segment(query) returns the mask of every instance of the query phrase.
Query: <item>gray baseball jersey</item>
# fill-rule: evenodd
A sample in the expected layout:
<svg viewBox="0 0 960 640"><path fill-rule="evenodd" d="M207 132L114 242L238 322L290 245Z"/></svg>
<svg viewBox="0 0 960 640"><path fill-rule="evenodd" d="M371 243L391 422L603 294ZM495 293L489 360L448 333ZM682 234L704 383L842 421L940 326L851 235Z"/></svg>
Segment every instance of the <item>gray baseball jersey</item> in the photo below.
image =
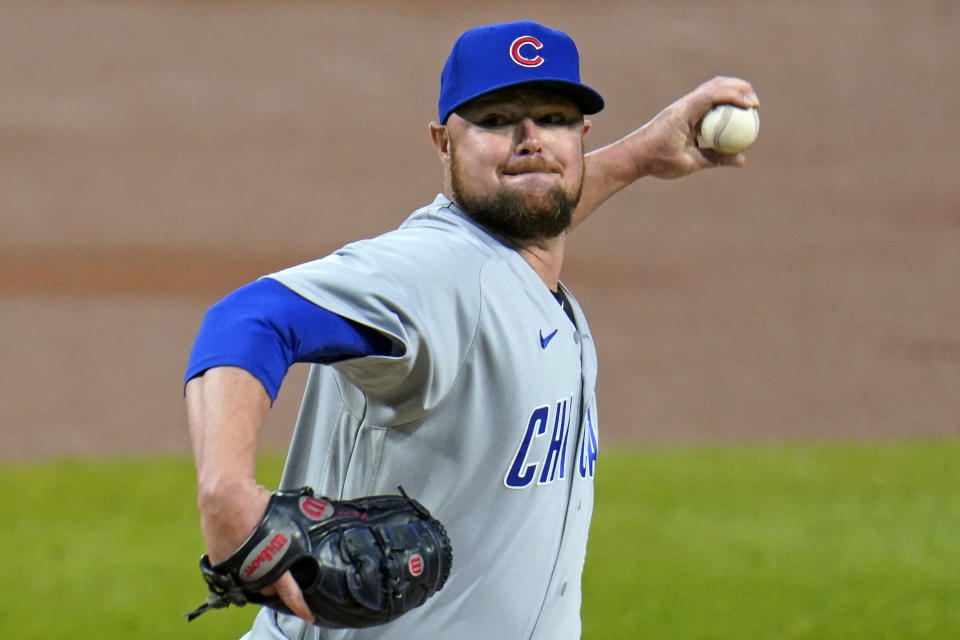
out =
<svg viewBox="0 0 960 640"><path fill-rule="evenodd" d="M394 353L312 366L282 481L285 489L309 484L328 496L343 498L394 492L400 484L446 525L454 548L453 571L447 584L425 604L384 626L358 630L322 629L263 608L248 639L478 638L579 639L580 584L593 501L593 479L598 439L595 397L596 353L584 315L574 298L563 289L573 309L574 324L525 259L478 225L441 195L431 204L417 211L397 231L349 245L329 256L270 276L314 303L390 336Z"/></svg>

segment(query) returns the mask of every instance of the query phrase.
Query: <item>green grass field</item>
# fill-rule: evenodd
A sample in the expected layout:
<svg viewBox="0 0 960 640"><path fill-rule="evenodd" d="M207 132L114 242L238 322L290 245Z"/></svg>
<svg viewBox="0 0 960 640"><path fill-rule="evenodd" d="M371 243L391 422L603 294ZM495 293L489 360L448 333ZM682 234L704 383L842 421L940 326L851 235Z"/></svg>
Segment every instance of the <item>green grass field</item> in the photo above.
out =
<svg viewBox="0 0 960 640"><path fill-rule="evenodd" d="M672 447L603 451L598 462L597 501L584 581L583 636L586 640L618 638L701 639L960 638L960 440L850 444L745 445L734 447ZM0 622L6 638L51 640L89 634L98 639L236 638L247 630L254 608L214 611L187 625L181 614L200 603L206 593L196 566L201 548L190 460L186 458L0 465L2 570L5 577ZM268 456L262 463L262 481L272 487L278 479L281 459Z"/></svg>

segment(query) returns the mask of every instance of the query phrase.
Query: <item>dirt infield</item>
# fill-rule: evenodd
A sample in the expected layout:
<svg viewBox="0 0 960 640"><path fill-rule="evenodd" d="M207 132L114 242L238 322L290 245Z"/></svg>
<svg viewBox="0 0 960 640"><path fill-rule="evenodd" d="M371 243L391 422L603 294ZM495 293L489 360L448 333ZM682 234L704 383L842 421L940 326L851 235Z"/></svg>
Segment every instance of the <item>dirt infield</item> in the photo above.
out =
<svg viewBox="0 0 960 640"><path fill-rule="evenodd" d="M588 311L601 353L599 390L604 441L711 441L750 438L848 438L960 434L960 135L952 110L960 100L959 6L948 0L907 3L611 2L598 6L568 2L491 3L469 9L436 2L368 3L179 2L42 4L0 0L0 229L1 458L187 449L180 379L194 333L208 304L249 279L391 228L438 191L440 175L425 125L435 114L440 67L456 34L477 23L530 17L569 31L582 49L584 79L606 96L608 109L594 117L588 145L599 147L647 120L667 103L716 73L751 79L761 96L762 131L745 170L715 171L672 182L643 181L617 196L573 235L564 277ZM267 442L280 447L288 436L304 372L297 367L270 418Z"/></svg>

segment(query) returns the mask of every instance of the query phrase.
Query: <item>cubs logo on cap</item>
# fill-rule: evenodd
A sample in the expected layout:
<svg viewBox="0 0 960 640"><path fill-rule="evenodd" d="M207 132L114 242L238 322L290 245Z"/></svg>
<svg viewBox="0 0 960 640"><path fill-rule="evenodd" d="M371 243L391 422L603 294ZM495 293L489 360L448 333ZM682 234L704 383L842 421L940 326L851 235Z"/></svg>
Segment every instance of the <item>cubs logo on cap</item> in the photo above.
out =
<svg viewBox="0 0 960 640"><path fill-rule="evenodd" d="M543 44L532 36L521 36L512 43L510 49L510 55L514 62L522 66L529 67L536 67L543 63L544 59L538 55L529 58L524 56L521 52L521 47L529 46L536 50L543 49Z"/></svg>
<svg viewBox="0 0 960 640"><path fill-rule="evenodd" d="M576 103L584 114L598 113L603 107L605 102L600 94L580 81L578 51L573 41L567 34L532 21L521 21L477 27L466 32L456 41L443 69L438 107L440 122L444 123L454 110L473 99L490 92L513 86L530 83L541 84L568 97Z"/></svg>

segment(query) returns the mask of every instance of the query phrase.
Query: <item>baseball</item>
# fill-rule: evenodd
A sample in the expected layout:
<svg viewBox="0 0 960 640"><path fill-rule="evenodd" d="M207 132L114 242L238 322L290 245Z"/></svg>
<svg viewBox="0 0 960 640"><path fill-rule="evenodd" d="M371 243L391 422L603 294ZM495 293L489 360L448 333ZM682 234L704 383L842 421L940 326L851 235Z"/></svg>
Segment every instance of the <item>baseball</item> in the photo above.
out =
<svg viewBox="0 0 960 640"><path fill-rule="evenodd" d="M729 104L716 105L705 114L700 123L698 138L698 146L702 149L712 149L725 154L735 154L745 149L756 140L759 130L759 114L756 108L743 109Z"/></svg>

